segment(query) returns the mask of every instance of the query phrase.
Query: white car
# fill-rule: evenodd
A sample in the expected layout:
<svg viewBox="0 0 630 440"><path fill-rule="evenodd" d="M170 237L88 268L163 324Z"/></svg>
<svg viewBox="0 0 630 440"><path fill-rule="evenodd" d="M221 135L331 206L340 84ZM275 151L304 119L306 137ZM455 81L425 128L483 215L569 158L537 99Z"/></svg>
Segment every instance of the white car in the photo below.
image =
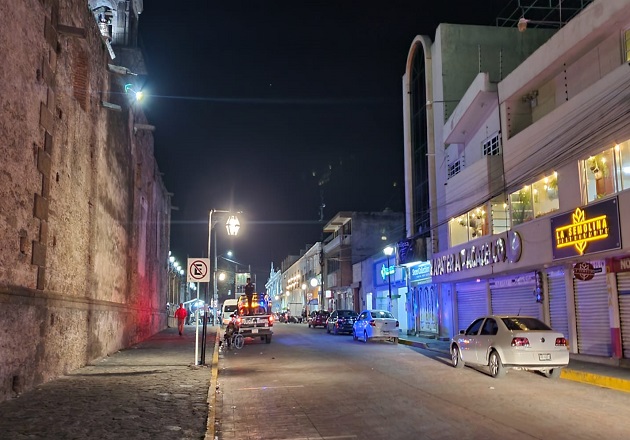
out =
<svg viewBox="0 0 630 440"><path fill-rule="evenodd" d="M569 350L568 343L563 334L554 330L536 318L523 316L502 316L493 315L478 318L466 329L452 339L450 347L451 359L453 367L459 368L465 365L488 367L491 377L502 377L508 368L518 368L539 371L551 378L558 378L562 368L567 366L569 362Z"/></svg>
<svg viewBox="0 0 630 440"><path fill-rule="evenodd" d="M381 339L390 340L397 343L399 335L399 322L389 311L383 310L364 310L359 315L353 325L353 329L352 334L355 341L359 339L365 342L371 339Z"/></svg>

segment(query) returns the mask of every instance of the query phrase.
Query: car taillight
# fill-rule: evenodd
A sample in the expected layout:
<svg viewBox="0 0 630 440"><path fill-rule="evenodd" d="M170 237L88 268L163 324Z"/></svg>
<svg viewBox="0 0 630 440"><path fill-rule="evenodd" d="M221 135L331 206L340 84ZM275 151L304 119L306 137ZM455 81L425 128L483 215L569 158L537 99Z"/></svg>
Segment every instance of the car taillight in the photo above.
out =
<svg viewBox="0 0 630 440"><path fill-rule="evenodd" d="M272 316L271 314L268 318L269 324L272 324L274 320L273 314Z"/></svg>
<svg viewBox="0 0 630 440"><path fill-rule="evenodd" d="M240 325L242 321L240 317L236 319L237 324L238 324Z"/></svg>
<svg viewBox="0 0 630 440"><path fill-rule="evenodd" d="M376 324L375 320L370 320L369 324L372 326L376 326Z"/></svg>
<svg viewBox="0 0 630 440"><path fill-rule="evenodd" d="M399 327L399 321L396 321L396 325L394 326Z"/></svg>
<svg viewBox="0 0 630 440"><path fill-rule="evenodd" d="M563 337L559 337L561 338L556 338L555 342L555 346L564 346L568 347L568 343L566 339Z"/></svg>
<svg viewBox="0 0 630 440"><path fill-rule="evenodd" d="M529 342L528 338L524 337L514 337L511 342L511 346L516 347L529 347Z"/></svg>

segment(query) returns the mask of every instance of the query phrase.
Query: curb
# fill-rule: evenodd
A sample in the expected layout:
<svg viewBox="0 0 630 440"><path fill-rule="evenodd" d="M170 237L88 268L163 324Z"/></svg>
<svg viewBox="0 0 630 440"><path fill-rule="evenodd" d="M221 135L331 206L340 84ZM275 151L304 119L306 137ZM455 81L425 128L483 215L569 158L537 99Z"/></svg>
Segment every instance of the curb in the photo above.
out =
<svg viewBox="0 0 630 440"><path fill-rule="evenodd" d="M205 440L215 440L216 406L216 393L218 378L219 343L220 339L220 330L217 330L212 358L211 375L211 379L207 401L209 407L209 411L207 420L206 429Z"/></svg>

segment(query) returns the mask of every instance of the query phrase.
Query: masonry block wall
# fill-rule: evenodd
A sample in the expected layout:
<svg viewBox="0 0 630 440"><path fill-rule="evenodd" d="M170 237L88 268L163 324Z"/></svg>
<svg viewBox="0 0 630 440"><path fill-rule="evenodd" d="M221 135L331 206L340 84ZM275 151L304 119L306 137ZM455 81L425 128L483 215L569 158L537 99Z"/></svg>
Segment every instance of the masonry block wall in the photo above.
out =
<svg viewBox="0 0 630 440"><path fill-rule="evenodd" d="M5 19L0 29L0 173L0 401L144 339L166 327L166 265L168 253L170 202L153 154L152 132L134 128L147 123L141 108L124 94L124 79L108 70L109 54L85 0L22 0L0 3L0 15ZM103 101L120 105L119 111L103 106Z"/></svg>

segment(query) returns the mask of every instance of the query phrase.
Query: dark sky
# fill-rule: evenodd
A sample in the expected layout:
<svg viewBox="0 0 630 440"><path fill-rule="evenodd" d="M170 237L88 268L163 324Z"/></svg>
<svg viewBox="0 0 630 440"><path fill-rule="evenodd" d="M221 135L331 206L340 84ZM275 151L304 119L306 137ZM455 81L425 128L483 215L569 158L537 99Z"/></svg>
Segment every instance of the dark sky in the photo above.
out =
<svg viewBox="0 0 630 440"><path fill-rule="evenodd" d="M146 0L140 19L140 33L149 73L144 91L150 96L143 102L150 123L155 125L155 154L166 185L178 210L172 211L171 250L178 259L207 256L208 210L241 210L242 231L236 239L228 238L221 223L217 230L219 255L232 248L235 260L251 266L260 287L265 285L272 261L277 268L284 258L320 240L322 227L337 211L404 211L403 159L402 80L409 46L416 35L424 34L432 37L439 22L483 24L491 25L508 0L323 1L293 0L181 0ZM319 222L322 197L325 204L323 222Z"/></svg>

